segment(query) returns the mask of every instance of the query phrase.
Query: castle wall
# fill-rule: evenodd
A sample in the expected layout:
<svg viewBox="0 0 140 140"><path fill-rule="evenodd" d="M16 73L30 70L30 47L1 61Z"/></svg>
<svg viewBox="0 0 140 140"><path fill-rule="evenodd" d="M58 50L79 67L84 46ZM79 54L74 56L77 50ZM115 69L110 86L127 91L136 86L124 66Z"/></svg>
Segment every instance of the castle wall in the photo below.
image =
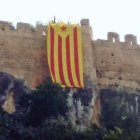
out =
<svg viewBox="0 0 140 140"><path fill-rule="evenodd" d="M93 83L97 83L103 85L118 85L128 87L136 88L140 88L140 45L137 45L137 40L136 36L130 34L125 36L125 42L120 42L119 34L111 32L109 32L107 36L109 38L106 40L92 40L92 33L91 28L89 24L89 20L83 19L81 21L83 44L83 53L84 69L84 73L85 85L91 87ZM17 78L24 80L27 85L34 87L43 81L46 77L50 76L48 68L47 59L46 41L46 37L41 33L45 33L47 29L45 26L37 25L34 29L29 23L17 23L16 30L10 23L6 22L0 21L0 57L1 55L0 64L0 71L6 72L13 75Z"/></svg>
<svg viewBox="0 0 140 140"><path fill-rule="evenodd" d="M30 25L25 23L18 23L17 25L17 29L12 28L10 27L12 26L7 23L5 26L5 22L0 21L0 57L1 55L0 64L0 71L6 72L10 74L11 74L17 78L21 79L28 85L32 87L37 86L35 85L42 81L42 79L48 76L48 71L46 51L46 41L45 37L42 36L42 29L36 30L38 29L37 27L35 31L32 30Z"/></svg>
<svg viewBox="0 0 140 140"><path fill-rule="evenodd" d="M122 86L135 88L139 88L140 86L140 45L137 45L136 37L132 35L126 35L125 38L125 42L121 42L119 41L119 37L117 33L109 33L110 35L108 35L108 40L98 40L94 41L94 45L93 49L94 57L96 64L96 71L98 79L98 83L102 85L109 85ZM117 35L117 40L110 39L111 37L110 36L112 35L113 37L112 38L115 38L114 34Z"/></svg>

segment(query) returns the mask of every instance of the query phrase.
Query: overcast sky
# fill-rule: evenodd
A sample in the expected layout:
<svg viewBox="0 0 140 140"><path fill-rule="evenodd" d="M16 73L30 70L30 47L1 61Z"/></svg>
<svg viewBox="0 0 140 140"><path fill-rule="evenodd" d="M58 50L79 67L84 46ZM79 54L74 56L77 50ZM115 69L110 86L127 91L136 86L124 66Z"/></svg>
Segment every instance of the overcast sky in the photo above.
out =
<svg viewBox="0 0 140 140"><path fill-rule="evenodd" d="M133 34L137 36L138 38L138 42L140 42L140 0L0 0L0 20L11 21L15 26L17 22L26 22L30 23L34 25L38 21L45 23L52 20L55 15L57 21L61 21L75 23L79 23L81 18L86 18L90 19L90 23L93 29L94 40L95 39L99 38L102 39L106 39L106 35L108 31L112 31L117 32L119 33L122 41L123 41L123 36L126 34Z"/></svg>

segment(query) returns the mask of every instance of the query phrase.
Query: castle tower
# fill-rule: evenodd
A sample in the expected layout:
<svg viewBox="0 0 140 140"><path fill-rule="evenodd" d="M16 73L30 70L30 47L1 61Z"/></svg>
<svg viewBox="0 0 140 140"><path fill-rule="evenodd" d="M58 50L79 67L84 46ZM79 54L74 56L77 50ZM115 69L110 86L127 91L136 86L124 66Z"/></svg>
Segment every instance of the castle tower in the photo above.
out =
<svg viewBox="0 0 140 140"><path fill-rule="evenodd" d="M100 108L100 100L96 84L97 84L97 77L96 72L95 61L94 59L95 57L92 36L92 29L89 24L89 20L87 19L82 19L81 22L82 31L83 47L83 55L84 71L84 77L85 87L88 88L92 89L93 99L92 97L91 107L93 110L92 119L94 123L98 123L101 109Z"/></svg>
<svg viewBox="0 0 140 140"><path fill-rule="evenodd" d="M82 32L83 48L83 55L84 71L84 78L85 86L91 88L94 86L92 85L97 83L96 82L97 77L96 76L95 65L93 57L92 36L92 30L89 24L89 19L82 19L81 22Z"/></svg>

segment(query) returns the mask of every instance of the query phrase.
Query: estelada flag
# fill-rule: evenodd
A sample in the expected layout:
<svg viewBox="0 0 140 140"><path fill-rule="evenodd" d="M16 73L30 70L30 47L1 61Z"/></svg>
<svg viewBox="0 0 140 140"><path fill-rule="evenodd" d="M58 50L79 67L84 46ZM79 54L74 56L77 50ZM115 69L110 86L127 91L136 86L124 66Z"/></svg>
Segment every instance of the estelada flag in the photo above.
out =
<svg viewBox="0 0 140 140"><path fill-rule="evenodd" d="M48 62L51 75L53 82L58 83L63 86L70 87L83 87L83 67L82 48L81 32L81 28L79 25L75 24L54 23L53 23L52 23L48 25L47 42L47 50Z"/></svg>

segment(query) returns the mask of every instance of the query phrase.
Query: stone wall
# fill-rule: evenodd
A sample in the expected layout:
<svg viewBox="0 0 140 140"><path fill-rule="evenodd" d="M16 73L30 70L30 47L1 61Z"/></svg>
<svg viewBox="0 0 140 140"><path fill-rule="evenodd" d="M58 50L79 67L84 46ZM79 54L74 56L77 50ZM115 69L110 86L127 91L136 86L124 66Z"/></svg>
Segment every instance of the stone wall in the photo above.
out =
<svg viewBox="0 0 140 140"><path fill-rule="evenodd" d="M125 36L125 42L120 42L119 35L118 33L110 32L107 35L108 40L92 40L92 30L89 24L89 19L82 19L81 22L83 42L83 53L84 69L84 73L85 85L91 87L92 83L101 85L105 86L112 85L136 88L140 88L140 45L137 45L137 37L131 34ZM11 25L11 23L3 21L0 21L0 57L1 55L0 64L0 71L9 73L17 78L24 80L26 84L30 86L30 87L34 87L44 80L46 77L50 76L48 68L47 60L46 39L45 33L48 28L42 25L38 25L34 27L27 23L18 22L16 28Z"/></svg>
<svg viewBox="0 0 140 140"><path fill-rule="evenodd" d="M0 64L0 71L9 73L17 78L24 80L26 84L32 87L34 87L46 77L49 75L46 52L46 35L45 37L41 34L44 29L43 25L42 27L38 25L36 28L32 28L30 24L26 23L17 23L17 28L15 29L10 23L6 22L0 21L0 57L1 55Z"/></svg>
<svg viewBox="0 0 140 140"><path fill-rule="evenodd" d="M96 71L98 79L98 83L102 85L111 85L128 87L133 88L140 88L140 45L137 44L137 40L136 36L132 35L133 34L125 35L125 42L120 42L119 37L120 36L116 33L110 32L108 34L108 40L99 40L93 41L94 44L93 49L94 57L96 65Z"/></svg>

